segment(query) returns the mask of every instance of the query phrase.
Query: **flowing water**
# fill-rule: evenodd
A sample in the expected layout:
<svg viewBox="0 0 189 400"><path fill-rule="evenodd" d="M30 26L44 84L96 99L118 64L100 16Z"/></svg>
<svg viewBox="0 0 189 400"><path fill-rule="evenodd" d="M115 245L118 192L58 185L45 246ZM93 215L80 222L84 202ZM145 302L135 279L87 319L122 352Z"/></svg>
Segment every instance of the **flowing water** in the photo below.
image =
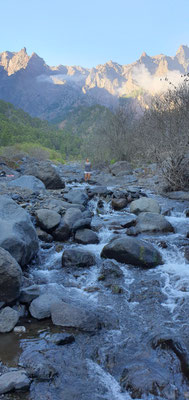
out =
<svg viewBox="0 0 189 400"><path fill-rule="evenodd" d="M98 198L90 200L88 207L94 214L92 225L98 233L100 240L99 244L79 245L70 240L63 245L63 250L71 247L76 248L80 247L95 254L97 264L87 269L80 269L71 273L62 268L61 263L62 251L57 253L54 247L47 250L41 249L39 259L30 269L30 277L38 284L50 287L54 290L60 285L69 289L71 295L81 299L89 304L93 304L106 308L110 316L116 314L119 318L119 323L94 335L75 333L76 340L74 344L59 351L65 360L72 360L71 365L63 366L64 375L61 382L55 379L55 383L50 384L46 382L33 384L28 399L72 400L129 400L133 398L146 400L189 399L189 385L186 376L183 372L181 359L173 348L157 345L159 338L169 345L170 339L178 341L185 350L189 349L189 265L184 256L184 249L187 244L186 234L189 230L189 219L185 215L186 203L179 203L148 193L149 196L156 197L164 210L171 209L170 216L166 217L174 227L175 233L168 234L142 235L138 236L152 243L159 249L162 254L164 264L153 269L145 270L113 261L113 269L117 268L120 272L118 277L103 281L99 279L103 262L100 256L103 246L118 234L126 234L126 229L120 227L120 221L130 216L129 209L114 212L110 206L110 202L105 202L101 212L96 213ZM48 347L45 341L45 334L61 331L48 321L35 322L31 320L27 327L27 333L17 337L13 359L17 359L19 343L20 351L45 349L50 352L55 350ZM2 360L8 364L14 366L13 360L2 356ZM56 353L56 362L59 366L61 375L61 361ZM166 243L166 248L161 248L161 243ZM15 334L11 333L8 337L12 339ZM137 387L144 387L143 393ZM84 188L85 184L76 187ZM131 387L136 387L134 392Z"/></svg>

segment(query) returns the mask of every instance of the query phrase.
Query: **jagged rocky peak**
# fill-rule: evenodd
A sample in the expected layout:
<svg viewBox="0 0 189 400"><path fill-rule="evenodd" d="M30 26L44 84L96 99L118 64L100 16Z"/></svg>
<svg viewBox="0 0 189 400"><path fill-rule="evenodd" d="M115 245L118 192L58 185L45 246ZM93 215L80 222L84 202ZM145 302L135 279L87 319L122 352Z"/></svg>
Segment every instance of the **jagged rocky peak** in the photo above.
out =
<svg viewBox="0 0 189 400"><path fill-rule="evenodd" d="M21 69L25 69L27 65L29 60L29 56L28 55L25 47L16 53L12 53L13 55L9 60L8 64L6 69L8 73L8 75L11 75Z"/></svg>
<svg viewBox="0 0 189 400"><path fill-rule="evenodd" d="M176 57L177 57L180 63L182 63L189 59L189 47L186 45L181 45L178 49L176 53Z"/></svg>

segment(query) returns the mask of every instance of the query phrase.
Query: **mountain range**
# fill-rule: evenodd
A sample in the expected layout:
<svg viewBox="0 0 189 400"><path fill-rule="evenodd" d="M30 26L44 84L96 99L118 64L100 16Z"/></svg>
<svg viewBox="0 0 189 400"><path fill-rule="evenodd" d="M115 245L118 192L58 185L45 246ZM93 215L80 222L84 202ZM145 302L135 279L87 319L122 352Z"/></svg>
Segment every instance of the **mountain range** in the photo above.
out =
<svg viewBox="0 0 189 400"><path fill-rule="evenodd" d="M137 98L140 100L144 93L153 94L163 89L169 83L161 78L166 77L174 83L178 83L182 75L189 72L189 47L181 45L173 58L162 54L150 57L144 52L138 60L128 65L121 65L115 62L111 61L91 69L78 66L66 66L62 65L50 67L46 64L44 60L35 53L29 56L25 47L18 52L12 52L6 51L0 54L0 99L10 102L17 108L21 108L25 111L34 116L51 121L62 121L67 113L73 111L82 105L87 107L99 104L108 107L112 109L118 105L121 99Z"/></svg>

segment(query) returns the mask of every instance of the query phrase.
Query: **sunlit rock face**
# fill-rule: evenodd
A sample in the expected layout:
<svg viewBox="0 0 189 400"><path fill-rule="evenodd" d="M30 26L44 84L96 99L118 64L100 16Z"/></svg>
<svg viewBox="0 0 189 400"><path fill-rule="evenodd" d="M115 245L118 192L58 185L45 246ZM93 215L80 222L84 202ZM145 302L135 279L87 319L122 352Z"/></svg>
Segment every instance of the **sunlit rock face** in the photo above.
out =
<svg viewBox="0 0 189 400"><path fill-rule="evenodd" d="M189 72L189 48L186 46L180 46L175 56L171 57L163 54L157 55L152 57L143 52L138 60L129 65L121 65L113 61L109 61L103 65L101 64L91 69L78 66L66 66L62 65L50 67L34 52L30 57L27 52L25 47L18 52L12 52L6 51L0 54L0 98L6 101L12 102L16 107L22 108L33 116L51 120L57 117L61 112L63 114L74 109L79 106L90 106L94 104L100 104L111 108L117 106L120 98L137 98L141 103L145 95L153 94L163 90L169 87L169 80L177 85L181 80L181 75ZM168 77L168 82L161 78Z"/></svg>

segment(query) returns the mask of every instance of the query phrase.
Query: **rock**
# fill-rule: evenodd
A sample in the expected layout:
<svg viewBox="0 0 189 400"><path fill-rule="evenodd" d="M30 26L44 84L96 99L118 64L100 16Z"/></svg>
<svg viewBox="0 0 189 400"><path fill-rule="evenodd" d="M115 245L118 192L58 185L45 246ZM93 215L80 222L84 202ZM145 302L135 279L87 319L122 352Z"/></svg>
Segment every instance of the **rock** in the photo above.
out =
<svg viewBox="0 0 189 400"><path fill-rule="evenodd" d="M62 266L65 267L77 267L75 268L81 267L85 268L91 266L95 264L95 256L91 253L87 251L85 251L81 249L65 249L62 255Z"/></svg>
<svg viewBox="0 0 189 400"><path fill-rule="evenodd" d="M65 328L74 328L86 331L93 331L99 328L99 320L97 315L95 312L89 311L81 307L78 307L72 304L68 304L62 301L62 302L52 304L51 309L51 316L53 324L56 325L61 326Z"/></svg>
<svg viewBox="0 0 189 400"><path fill-rule="evenodd" d="M5 307L0 313L0 333L4 333L9 332L14 328L17 323L19 319L19 313L11 308L9 307Z"/></svg>
<svg viewBox="0 0 189 400"><path fill-rule="evenodd" d="M28 213L7 196L0 196L0 246L9 252L16 260L21 266L23 266L30 262L33 256L37 253L39 246L37 235Z"/></svg>
<svg viewBox="0 0 189 400"><path fill-rule="evenodd" d="M66 222L65 222L63 218L62 218L60 223L56 229L52 232L53 238L58 241L64 242L64 241L68 240L71 234L70 228L69 227Z"/></svg>
<svg viewBox="0 0 189 400"><path fill-rule="evenodd" d="M36 230L37 235L39 239L47 243L52 243L53 240L53 236L50 234L49 234L38 227Z"/></svg>
<svg viewBox="0 0 189 400"><path fill-rule="evenodd" d="M58 374L56 369L48 358L48 356L46 356L45 351L38 351L32 350L34 351L29 351L22 355L20 360L19 363L21 365L26 369L28 374L33 378L37 378L38 381L48 381Z"/></svg>
<svg viewBox="0 0 189 400"><path fill-rule="evenodd" d="M32 301L32 302L30 305L29 310L32 316L37 319L40 320L45 318L49 318L51 313L50 312L51 305L59 300L57 296L53 294L47 293L48 294L43 294L38 297Z"/></svg>
<svg viewBox="0 0 189 400"><path fill-rule="evenodd" d="M31 303L31 301L38 297L41 293L41 286L37 285L32 285L25 288L22 288L19 299L21 303Z"/></svg>
<svg viewBox="0 0 189 400"><path fill-rule="evenodd" d="M19 265L15 259L10 254L10 253L2 248L0 248L0 301L5 302L11 302L17 298L19 297L21 284L22 282L22 271Z"/></svg>
<svg viewBox="0 0 189 400"><path fill-rule="evenodd" d="M118 210L122 209L127 206L127 199L125 198L113 198L111 204L113 209Z"/></svg>
<svg viewBox="0 0 189 400"><path fill-rule="evenodd" d="M183 201L188 201L189 199L189 190L188 192L182 191L174 191L172 192L166 192L165 195L167 197L174 200Z"/></svg>
<svg viewBox="0 0 189 400"><path fill-rule="evenodd" d="M20 177L7 183L7 186L10 187L17 187L26 188L34 192L43 191L45 190L45 186L43 182L35 177L35 176L28 175L24 175Z"/></svg>
<svg viewBox="0 0 189 400"><path fill-rule="evenodd" d="M112 190L107 188L108 187L102 186L95 186L97 187L89 188L87 189L87 193L90 198L95 197L93 196L97 195L105 197L112 194Z"/></svg>
<svg viewBox="0 0 189 400"><path fill-rule="evenodd" d="M189 247L186 247L184 253L185 258L188 263L189 261Z"/></svg>
<svg viewBox="0 0 189 400"><path fill-rule="evenodd" d="M88 197L85 191L81 189L72 189L66 194L64 194L64 200L65 198L68 202L77 204L82 205L87 205L88 199Z"/></svg>
<svg viewBox="0 0 189 400"><path fill-rule="evenodd" d="M0 394L8 393L9 392L13 390L27 389L30 385L30 379L27 377L26 372L27 371L21 370L19 371L13 371L5 373L4 374L0 376Z"/></svg>
<svg viewBox="0 0 189 400"><path fill-rule="evenodd" d="M57 333L59 334L54 334L49 337L44 338L49 342L53 343L59 346L60 346L73 343L75 340L74 336L73 335L69 335L65 333Z"/></svg>
<svg viewBox="0 0 189 400"><path fill-rule="evenodd" d="M70 230L74 227L73 226L76 222L77 221L81 219L82 217L82 212L77 208L71 208L67 210L63 218L64 222L68 226Z"/></svg>
<svg viewBox="0 0 189 400"><path fill-rule="evenodd" d="M105 258L115 259L117 261L123 263L145 268L149 268L154 267L163 263L160 253L154 248L152 244L148 243L145 241L134 238L126 237L118 237L118 238L111 240L110 243L105 246L102 251L101 256Z"/></svg>
<svg viewBox="0 0 189 400"><path fill-rule="evenodd" d="M185 214L188 219L189 216L189 211L188 207L185 211Z"/></svg>
<svg viewBox="0 0 189 400"><path fill-rule="evenodd" d="M32 164L28 165L25 171L26 174L34 176L42 181L47 189L61 189L65 187L65 183L63 182L56 169L52 166L50 162L46 161L43 161L39 162L35 162L35 164Z"/></svg>
<svg viewBox="0 0 189 400"><path fill-rule="evenodd" d="M136 233L147 232L174 232L174 229L172 225L168 222L164 216L156 213L144 212L146 213L140 213L136 220L136 224L134 230L135 228Z"/></svg>
<svg viewBox="0 0 189 400"><path fill-rule="evenodd" d="M26 332L26 328L23 326L17 326L14 328L14 332L20 334L21 333L25 333Z"/></svg>
<svg viewBox="0 0 189 400"><path fill-rule="evenodd" d="M98 235L96 233L89 229L80 229L79 231L78 229L75 235L75 241L81 244L95 244L99 243Z"/></svg>
<svg viewBox="0 0 189 400"><path fill-rule="evenodd" d="M77 221L76 222L73 226L72 230L74 231L72 232L76 232L79 229L90 228L91 224L91 218L84 218L82 219L81 219Z"/></svg>
<svg viewBox="0 0 189 400"><path fill-rule="evenodd" d="M111 172L113 176L122 176L132 174L132 169L130 164L126 161L118 161L109 167L110 171Z"/></svg>
<svg viewBox="0 0 189 400"><path fill-rule="evenodd" d="M57 199L51 198L53 199L47 200L44 204L45 208L47 208L51 210L55 211L62 215L64 214L67 209L72 208L77 208L84 212L85 208L85 207L81 205L77 204L72 204L65 201L64 201Z"/></svg>
<svg viewBox="0 0 189 400"><path fill-rule="evenodd" d="M39 226L46 231L51 231L57 227L59 225L61 218L60 213L59 215L56 211L45 209L40 209L36 211L36 219Z"/></svg>
<svg viewBox="0 0 189 400"><path fill-rule="evenodd" d="M130 212L136 214L143 212L160 213L160 207L156 200L150 198L142 197L142 198L135 200L130 204Z"/></svg>

